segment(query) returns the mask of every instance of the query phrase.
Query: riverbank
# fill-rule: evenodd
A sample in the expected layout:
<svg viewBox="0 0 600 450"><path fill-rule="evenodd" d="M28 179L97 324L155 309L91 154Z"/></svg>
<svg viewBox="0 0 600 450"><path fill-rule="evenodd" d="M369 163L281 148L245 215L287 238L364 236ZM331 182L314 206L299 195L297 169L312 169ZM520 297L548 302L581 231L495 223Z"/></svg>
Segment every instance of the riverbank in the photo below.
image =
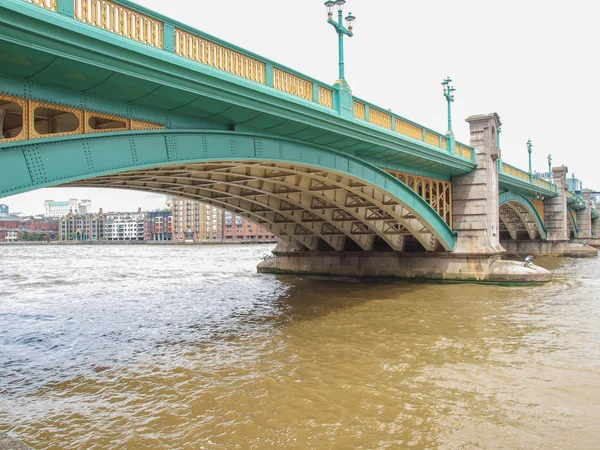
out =
<svg viewBox="0 0 600 450"><path fill-rule="evenodd" d="M16 242L0 242L0 246L16 246L23 245L27 246L34 245L68 245L98 246L107 245L154 245L167 246L171 245L176 246L213 245L249 245L276 244L278 241L243 241L239 242L235 241L213 241L191 242L154 241L52 241L48 242L44 241L18 241Z"/></svg>

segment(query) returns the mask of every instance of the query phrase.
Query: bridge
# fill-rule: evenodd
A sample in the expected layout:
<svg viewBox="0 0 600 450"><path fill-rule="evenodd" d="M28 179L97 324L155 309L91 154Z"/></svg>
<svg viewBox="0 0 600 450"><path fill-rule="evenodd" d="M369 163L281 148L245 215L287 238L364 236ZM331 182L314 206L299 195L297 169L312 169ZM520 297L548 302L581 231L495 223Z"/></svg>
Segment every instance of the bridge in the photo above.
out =
<svg viewBox="0 0 600 450"><path fill-rule="evenodd" d="M600 235L598 213L592 206L590 190L577 197L567 192L566 166L555 167L553 181L542 180L501 160L500 121L498 114L469 116L471 135L469 145L456 141L451 131L442 134L353 95L342 74L332 86L125 0L3 0L0 6L0 198L45 187L76 186L129 189L180 196L215 205L258 223L281 238L275 258L262 264L261 271L502 281L540 281L549 279L549 273L539 267L501 260L506 245L514 252L596 255L596 249L571 241Z"/></svg>

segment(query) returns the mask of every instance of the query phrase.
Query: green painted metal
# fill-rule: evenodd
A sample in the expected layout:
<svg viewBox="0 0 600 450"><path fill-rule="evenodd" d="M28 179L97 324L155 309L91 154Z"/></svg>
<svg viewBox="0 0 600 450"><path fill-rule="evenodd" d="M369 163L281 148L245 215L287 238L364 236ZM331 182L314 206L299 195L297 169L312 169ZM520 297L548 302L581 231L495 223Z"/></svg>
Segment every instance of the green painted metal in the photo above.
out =
<svg viewBox="0 0 600 450"><path fill-rule="evenodd" d="M453 94L456 89L449 84L453 81L449 78L451 77L446 77L442 83L444 87L444 96L447 101L447 107L448 127L447 136L453 136L452 125L451 107L451 103L454 102L454 94Z"/></svg>
<svg viewBox="0 0 600 450"><path fill-rule="evenodd" d="M69 17L73 17L75 9L74 8L74 0L57 0L57 10L59 13Z"/></svg>
<svg viewBox="0 0 600 450"><path fill-rule="evenodd" d="M326 6L328 7L328 15L329 13L328 23L332 25L336 32L338 36L338 47L339 69L339 83L346 85L344 63L344 36L352 37L353 35L352 31L343 26L343 2L338 9L338 22L334 21L331 17L331 6L329 2L326 2ZM351 14L347 17L352 17L352 21L354 18Z"/></svg>
<svg viewBox="0 0 600 450"><path fill-rule="evenodd" d="M540 235L541 239L545 240L547 237L547 231L543 219L539 215L537 211L534 206L528 198L522 195L512 192L504 192L499 197L499 207L506 203L517 203L524 207L532 216L535 220L538 231Z"/></svg>
<svg viewBox="0 0 600 450"><path fill-rule="evenodd" d="M385 129L367 124L357 125L353 117L352 96L344 89L338 97L350 119L342 118L336 111L167 52L128 39L27 3L21 0L7 0L0 5L0 54L15 62L26 60L27 64L0 64L0 72L6 73L6 79L19 81L9 94L16 95L32 92L31 98L56 102L73 107L95 103L99 107L89 108L101 112L128 116L150 121L153 113L167 111L174 123L158 122L170 128L190 126L175 123L184 117L209 121L220 127L235 129L242 124L245 129L292 137L364 157L380 156L386 164L400 165L406 171L422 168L439 174L439 178L467 173L476 166L473 162L424 145ZM144 107L147 117L137 117L129 108ZM53 90L52 96L44 99L43 90ZM60 39L48 39L47 36L60 36ZM124 1L123 6L132 6Z"/></svg>
<svg viewBox="0 0 600 450"><path fill-rule="evenodd" d="M448 152L425 144L426 128L416 124L423 129L423 139L419 141L354 118L353 113L354 97L343 83L332 86L152 11L128 0L112 0L117 4L139 12L163 23L163 49L158 49L73 19L73 0L58 0L59 14L22 0L1 0L0 5L0 92L36 100L54 102L62 105L158 123L168 128L184 128L241 129L281 136L288 136L355 156L382 167L416 173L429 173L433 178L446 179L472 171L475 166L474 157L470 160L455 154L452 143ZM265 63L267 68L266 85L260 84L185 58L173 53L175 27ZM321 86L332 89L334 93L334 109L318 105L318 94L310 101L281 92L272 87L272 71L275 64L281 69ZM526 186L520 181L504 176L504 187L527 194L541 192L548 196L557 195L530 184ZM405 119L393 114L393 121ZM383 111L387 110L364 102Z"/></svg>
<svg viewBox="0 0 600 450"><path fill-rule="evenodd" d="M532 143L530 139L527 142L527 147L529 158L529 172L530 182L534 181L533 180L532 169Z"/></svg>
<svg viewBox="0 0 600 450"><path fill-rule="evenodd" d="M579 237L579 231L574 213L572 209L568 208L567 207L568 214L568 218L570 221L573 227L573 233L575 238Z"/></svg>
<svg viewBox="0 0 600 450"><path fill-rule="evenodd" d="M547 198L552 197L556 197L558 194L556 185L551 185L550 189L534 184L530 181L521 179L503 172L499 168L499 186L501 190L514 192L525 196L534 197L538 194L540 194Z"/></svg>
<svg viewBox="0 0 600 450"><path fill-rule="evenodd" d="M165 22L163 26L163 48L165 51L173 53L175 50L175 28L172 24Z"/></svg>
<svg viewBox="0 0 600 450"><path fill-rule="evenodd" d="M424 222L444 247L449 250L454 249L456 236L450 228L428 203L404 184L386 172L358 158L319 146L274 136L235 132L200 130L154 130L148 131L109 133L49 138L42 140L6 143L0 145L0 198L45 187L51 187L98 176L145 168L165 166L184 163L239 161L259 161L292 163L346 174L383 190L396 198Z"/></svg>

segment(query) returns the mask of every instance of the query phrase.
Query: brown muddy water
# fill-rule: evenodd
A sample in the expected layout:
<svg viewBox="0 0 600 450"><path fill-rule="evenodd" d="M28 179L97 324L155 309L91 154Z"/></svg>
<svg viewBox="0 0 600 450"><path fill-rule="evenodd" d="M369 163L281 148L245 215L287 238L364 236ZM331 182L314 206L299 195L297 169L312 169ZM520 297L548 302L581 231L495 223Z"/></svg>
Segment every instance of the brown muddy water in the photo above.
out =
<svg viewBox="0 0 600 450"><path fill-rule="evenodd" d="M1 246L0 251L0 430L38 449L340 449L409 448L417 449L532 448L587 449L600 448L600 260L536 259L536 263L554 271L555 279L548 285L521 287L257 275L256 264L272 246Z"/></svg>

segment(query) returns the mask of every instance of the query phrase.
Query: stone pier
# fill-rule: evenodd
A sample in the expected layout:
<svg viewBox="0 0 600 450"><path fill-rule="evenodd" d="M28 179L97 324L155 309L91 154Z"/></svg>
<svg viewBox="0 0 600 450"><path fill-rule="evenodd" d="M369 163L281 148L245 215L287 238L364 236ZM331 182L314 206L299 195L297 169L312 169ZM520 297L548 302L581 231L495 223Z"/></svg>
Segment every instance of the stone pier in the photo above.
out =
<svg viewBox="0 0 600 450"><path fill-rule="evenodd" d="M579 230L578 238L583 239L592 239L592 209L591 195L592 191L588 189L582 189L581 194L585 204L585 209L580 210L576 211L576 216L577 226Z"/></svg>
<svg viewBox="0 0 600 450"><path fill-rule="evenodd" d="M467 119L471 132L471 145L475 150L477 168L471 173L453 178L453 227L457 237L455 252L410 253L402 252L317 252L299 251L281 242L274 251L275 257L262 262L258 268L259 272L274 273L313 274L343 276L372 276L460 281L502 282L509 283L550 281L551 273L545 269L522 262L501 260L501 256L505 251L499 241L499 201L497 159L501 155L496 141L500 117L495 114L471 116Z"/></svg>

